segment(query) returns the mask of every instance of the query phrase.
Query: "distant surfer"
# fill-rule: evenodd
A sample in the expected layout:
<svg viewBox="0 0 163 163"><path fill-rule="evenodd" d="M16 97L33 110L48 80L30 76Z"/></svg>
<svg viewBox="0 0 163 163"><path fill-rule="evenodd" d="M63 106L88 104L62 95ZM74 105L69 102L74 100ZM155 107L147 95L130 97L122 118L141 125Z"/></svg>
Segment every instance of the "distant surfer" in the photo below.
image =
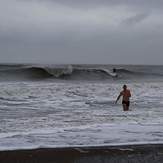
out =
<svg viewBox="0 0 163 163"><path fill-rule="evenodd" d="M113 68L113 73L116 73L116 68Z"/></svg>
<svg viewBox="0 0 163 163"><path fill-rule="evenodd" d="M112 71L113 77L118 77L116 68L113 68Z"/></svg>
<svg viewBox="0 0 163 163"><path fill-rule="evenodd" d="M116 102L116 104L122 95L122 101L123 109L124 111L128 111L129 109L130 104L130 100L131 94L129 89L127 89L127 85L123 85L123 90L122 90L117 98Z"/></svg>

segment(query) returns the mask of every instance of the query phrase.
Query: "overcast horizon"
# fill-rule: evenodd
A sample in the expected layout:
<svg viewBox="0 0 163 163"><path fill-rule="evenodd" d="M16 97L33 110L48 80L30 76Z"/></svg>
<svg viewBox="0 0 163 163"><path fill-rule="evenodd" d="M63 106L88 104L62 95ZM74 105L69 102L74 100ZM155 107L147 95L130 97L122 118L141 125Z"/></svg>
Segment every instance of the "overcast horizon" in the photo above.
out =
<svg viewBox="0 0 163 163"><path fill-rule="evenodd" d="M45 63L52 64L132 64L163 65L163 44L163 23L162 19L163 13L163 0L138 0L134 1L128 0L27 0L0 0L0 63Z"/></svg>

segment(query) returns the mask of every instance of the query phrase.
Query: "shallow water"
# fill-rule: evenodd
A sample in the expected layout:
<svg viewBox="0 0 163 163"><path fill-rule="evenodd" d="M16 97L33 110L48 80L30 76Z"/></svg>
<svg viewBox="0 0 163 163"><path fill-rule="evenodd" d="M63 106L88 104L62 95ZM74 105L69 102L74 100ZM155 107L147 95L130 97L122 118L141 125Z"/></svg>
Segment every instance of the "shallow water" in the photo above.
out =
<svg viewBox="0 0 163 163"><path fill-rule="evenodd" d="M44 147L48 147L88 145L109 145L130 144L153 143L159 143L163 142L163 90L163 82L131 82L127 83L132 93L131 104L130 111L126 112L122 111L121 101L117 104L114 103L117 96L121 90L122 83L90 82L71 81L71 82L60 80L62 81L52 81L48 81L32 82L28 81L24 82L1 82L0 85L1 89L0 94L0 146L1 150L8 149L15 149Z"/></svg>

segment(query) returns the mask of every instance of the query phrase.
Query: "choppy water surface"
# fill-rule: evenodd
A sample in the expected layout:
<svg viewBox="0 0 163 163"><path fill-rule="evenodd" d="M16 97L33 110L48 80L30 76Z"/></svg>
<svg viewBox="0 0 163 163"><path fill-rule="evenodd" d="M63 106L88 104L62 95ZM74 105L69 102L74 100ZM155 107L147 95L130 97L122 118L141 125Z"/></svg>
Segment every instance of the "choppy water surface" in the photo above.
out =
<svg viewBox="0 0 163 163"><path fill-rule="evenodd" d="M119 104L115 104L114 102L123 84L122 82L97 82L67 81L63 80L55 81L47 80L49 81L34 81L0 82L0 149L5 149L47 147L86 145L101 145L147 143L162 143L163 141L163 82L131 82L127 83L132 93L131 106L131 110L127 112L122 111L121 101Z"/></svg>

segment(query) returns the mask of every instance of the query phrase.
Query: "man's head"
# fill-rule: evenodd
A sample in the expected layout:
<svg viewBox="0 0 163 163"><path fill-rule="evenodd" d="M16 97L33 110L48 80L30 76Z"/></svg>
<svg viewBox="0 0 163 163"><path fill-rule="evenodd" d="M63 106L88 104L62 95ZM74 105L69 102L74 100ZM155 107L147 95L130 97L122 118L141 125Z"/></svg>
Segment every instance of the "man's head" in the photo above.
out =
<svg viewBox="0 0 163 163"><path fill-rule="evenodd" d="M126 90L127 89L127 85L123 85L123 89Z"/></svg>

